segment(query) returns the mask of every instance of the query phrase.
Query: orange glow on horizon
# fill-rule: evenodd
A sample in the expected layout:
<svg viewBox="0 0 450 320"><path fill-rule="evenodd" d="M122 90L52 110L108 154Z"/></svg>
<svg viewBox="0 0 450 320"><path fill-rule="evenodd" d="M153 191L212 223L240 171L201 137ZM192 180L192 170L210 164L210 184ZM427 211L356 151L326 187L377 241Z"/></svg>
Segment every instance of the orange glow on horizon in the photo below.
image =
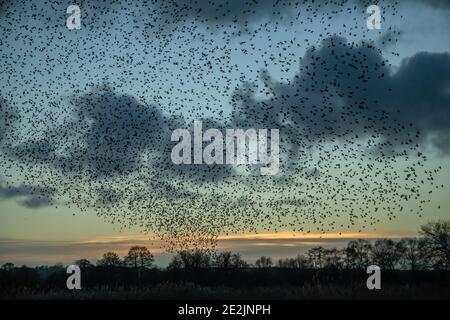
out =
<svg viewBox="0 0 450 320"><path fill-rule="evenodd" d="M293 232L285 231L274 233L246 234L230 235L219 236L218 240L240 240L238 239L247 240L273 240L284 239L289 240L300 239L359 239L363 238L365 239L388 238L399 238L403 237L414 236L414 234L410 233L399 233L395 234L381 233L334 233L318 234Z"/></svg>
<svg viewBox="0 0 450 320"><path fill-rule="evenodd" d="M314 233L302 233L298 232L282 231L283 232L266 233L244 234L221 235L216 238L220 241L235 240L235 241L242 240L303 240L334 239L366 239L391 238L412 237L417 235L413 233L335 233L328 233L324 234ZM156 236L136 234L123 235L102 237L79 241L74 242L77 244L106 244L121 243L125 244L133 242L155 242L155 244L162 242Z"/></svg>

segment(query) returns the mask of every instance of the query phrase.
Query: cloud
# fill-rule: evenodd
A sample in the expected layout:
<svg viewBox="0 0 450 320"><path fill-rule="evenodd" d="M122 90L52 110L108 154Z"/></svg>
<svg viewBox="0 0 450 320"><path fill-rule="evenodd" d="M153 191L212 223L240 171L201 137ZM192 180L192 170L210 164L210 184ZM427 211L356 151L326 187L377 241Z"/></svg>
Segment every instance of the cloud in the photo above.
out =
<svg viewBox="0 0 450 320"><path fill-rule="evenodd" d="M49 206L53 204L52 198L55 193L55 189L47 187L26 185L14 186L6 185L1 178L0 181L0 199L20 198L24 198L17 201L20 205L25 207L33 209L37 209L42 207Z"/></svg>
<svg viewBox="0 0 450 320"><path fill-rule="evenodd" d="M24 200L22 200L18 201L18 203L27 208L34 209L36 209L47 206L50 206L54 204L52 200L51 195L47 193L42 193L44 194L34 195Z"/></svg>
<svg viewBox="0 0 450 320"><path fill-rule="evenodd" d="M284 135L283 139L290 144L294 151L303 150L327 140L353 141L370 137L379 141L378 146L384 148L403 147L408 148L433 136L433 146L443 152L449 152L450 122L450 54L420 53L402 62L398 70L394 71L383 58L381 52L372 43L364 42L359 44L349 43L343 37L331 37L323 40L319 48L311 47L302 59L299 71L289 83L279 83L272 80L266 71L260 75L269 98L262 99L256 98L255 93L258 89L255 85L246 84L234 93L232 100L234 106L233 117L236 124L251 127L266 127L279 128Z"/></svg>
<svg viewBox="0 0 450 320"><path fill-rule="evenodd" d="M158 12L166 19L177 21L184 21L190 18L205 23L211 24L232 22L235 23L244 24L254 20L258 20L273 16L279 16L280 14L289 15L293 14L292 8L300 5L277 0L261 0L257 1L245 0L230 0L226 2L218 1L210 1L182 0L180 1L163 1L157 2Z"/></svg>
<svg viewBox="0 0 450 320"><path fill-rule="evenodd" d="M222 23L232 23L243 24L269 17L278 17L282 15L294 15L293 8L299 8L302 4L294 2L288 2L277 0L229 0L225 2L218 0L211 1L191 0L178 0L172 1L156 0L139 3L130 0L106 2L102 0L81 1L81 0L76 3L82 8L84 25L88 26L98 23L99 19L116 17L120 14L130 14L134 18L143 16L147 17L146 23L157 23L168 26L186 22L190 19L194 19L201 23L211 24ZM15 12L28 12L32 10L34 14L33 18L41 18L38 20L49 22L64 23L66 15L65 9L74 1L62 0L54 0L44 4L38 4L31 9L26 3L8 0L2 1L0 15L10 16ZM303 5L312 10L317 10L321 7L312 1L306 1ZM118 8L121 10L110 10ZM348 0L343 0L344 4Z"/></svg>
<svg viewBox="0 0 450 320"><path fill-rule="evenodd" d="M121 14L131 15L133 19L144 16L148 25L156 23L167 26L185 22L190 19L195 19L202 23L210 24L232 22L241 24L266 17L292 13L292 5L298 5L277 0L261 0L257 1L245 0L230 0L225 3L218 1L179 0L173 1L157 0L140 3L128 0L107 2L100 0L80 1L76 2L82 10L83 25L90 27L98 24L101 19L117 18ZM54 0L49 3L38 4L31 9L25 2L8 0L1 3L0 16L12 17L16 12L29 13L33 12L33 19L39 19L40 23L52 23L63 24L67 16L65 9L74 1L62 0Z"/></svg>
<svg viewBox="0 0 450 320"><path fill-rule="evenodd" d="M423 4L427 4L430 5L435 8L440 9L450 9L450 2L447 0L420 0Z"/></svg>
<svg viewBox="0 0 450 320"><path fill-rule="evenodd" d="M357 10L362 14L366 14L365 8L375 3L381 5L385 11L396 11L397 4L389 0L332 0L325 3L312 0L293 1L269 0L229 0L225 2L218 0L209 1L193 0L178 0L174 1L156 0L139 3L131 0L107 2L100 0L83 1L81 0L76 3L82 8L84 26L92 30L101 23L104 19L113 21L123 14L128 16L128 20L138 24L142 23L146 30L152 29L155 25L159 25L159 31L169 30L174 26L194 21L200 24L215 25L231 24L245 27L253 23L263 21L281 21L296 17L300 14L309 16L319 19L321 14L339 13L345 11L345 6L350 10ZM0 4L0 16L11 18L15 19L16 13L29 14L37 24L52 24L60 26L64 24L67 16L65 9L74 2L67 0L55 0L37 4L30 9L26 2L7 0ZM408 0L412 3L418 3L442 10L446 10L450 8L448 1L444 0Z"/></svg>
<svg viewBox="0 0 450 320"><path fill-rule="evenodd" d="M85 95L74 95L71 100L71 106L65 111L69 115L60 125L54 122L49 124L50 128L39 138L31 138L16 145L11 140L4 149L6 154L22 163L50 165L64 174L83 174L94 180L132 174L148 166L157 171L157 179L150 184L156 186L169 177L177 177L200 182L207 180L223 178L231 174L231 166L216 166L202 165L178 166L172 163L170 155L172 147L178 142L171 142L171 132L177 128L186 128L193 130L192 125L187 125L183 118L175 115L164 114L159 106L139 103L133 96L117 93L108 86L100 86ZM204 119L204 128L220 128L224 125L211 119ZM167 183L162 189L169 189ZM171 186L170 194L175 192ZM179 191L185 195L189 193L183 191Z"/></svg>
<svg viewBox="0 0 450 320"><path fill-rule="evenodd" d="M394 27L389 27L389 29L383 33L377 41L377 46L382 49L386 49L398 43L399 39L401 38L402 34L398 28Z"/></svg>
<svg viewBox="0 0 450 320"><path fill-rule="evenodd" d="M92 92L80 97L75 97L73 103L75 107L73 122L64 124L64 130L69 127L68 134L77 134L81 138L77 142L76 149L69 152L71 160L79 160L81 164L96 176L112 175L116 173L128 173L134 171L141 166L141 155L146 150L158 153L163 153L165 146L165 138L169 133L170 119L164 116L159 108L153 105L142 105L134 98L130 96L117 94L109 89Z"/></svg>
<svg viewBox="0 0 450 320"><path fill-rule="evenodd" d="M401 115L415 127L420 129L424 133L423 138L432 138L432 144L444 153L450 153L450 147L449 141L450 137L450 53L431 53L423 52L417 54L410 58L403 60L397 72L389 79L391 86L396 89L393 92L393 105L400 109Z"/></svg>
<svg viewBox="0 0 450 320"><path fill-rule="evenodd" d="M69 115L62 124L52 123L49 130L45 132L42 138L32 138L22 143L15 145L11 144L7 151L9 155L26 162L41 164L50 164L65 173L83 170L95 179L103 177L130 173L141 167L142 163L141 154L146 150L157 153L162 153L165 149L168 134L170 119L165 117L158 107L142 105L134 98L130 96L117 94L108 88L98 88L92 92L82 96L74 96L71 102L73 108L66 110Z"/></svg>
<svg viewBox="0 0 450 320"><path fill-rule="evenodd" d="M247 0L228 0L227 2L219 1L178 0L176 1L156 1L154 12L158 13L162 17L161 20L165 22L186 22L188 19L203 23L214 25L219 25L225 23L232 23L246 26L251 23L267 20L279 21L281 16L285 20L300 15L307 15L319 19L323 13L329 14L342 12L346 10L358 10L362 15L366 14L365 9L371 5L376 4L380 5L385 12L396 12L398 3L387 0L332 0L325 3L320 1L306 0L294 2L275 0L261 0L257 1ZM433 7L437 9L450 9L449 1L445 0L408 0L412 3L416 2Z"/></svg>

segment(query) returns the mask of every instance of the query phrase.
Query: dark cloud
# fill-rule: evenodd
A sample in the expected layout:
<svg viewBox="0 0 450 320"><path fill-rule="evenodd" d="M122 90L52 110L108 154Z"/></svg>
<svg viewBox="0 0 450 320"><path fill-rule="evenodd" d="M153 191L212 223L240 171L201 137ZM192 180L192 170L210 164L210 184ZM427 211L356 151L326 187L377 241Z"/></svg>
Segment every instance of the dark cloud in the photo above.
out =
<svg viewBox="0 0 450 320"><path fill-rule="evenodd" d="M261 0L257 1L245 0L229 0L225 2L219 0L214 1L182 0L180 1L156 1L158 11L165 19L177 21L184 21L187 19L194 19L198 21L211 24L232 22L242 24L248 23L250 21L263 19L268 17L279 16L282 14L294 14L293 8L298 10L300 3L290 3L278 0Z"/></svg>
<svg viewBox="0 0 450 320"><path fill-rule="evenodd" d="M245 24L249 22L270 17L277 17L289 15L296 15L295 9L305 8L317 11L323 7L312 0L304 0L297 2L289 2L277 0L229 0L225 2L218 0L211 1L193 0L155 0L138 3L136 1L126 0L105 1L101 0L79 0L76 4L82 8L86 26L98 23L100 19L116 17L123 13L130 14L136 17L146 16L146 23L172 24L183 23L193 19L201 23L213 24L220 23L230 23ZM6 0L2 2L0 14L8 16L18 12L30 13L33 9L33 14L30 18L43 21L47 24L52 23L65 23L66 14L65 9L74 1L62 0L53 0L48 3L36 4L31 10L25 1ZM331 0L328 5L335 7L349 2L349 0Z"/></svg>
<svg viewBox="0 0 450 320"><path fill-rule="evenodd" d="M398 70L394 71L383 58L380 51L370 43L347 43L346 38L333 37L323 40L320 48L310 48L301 61L300 70L289 83L276 83L263 71L262 79L269 99L255 99L256 87L248 83L235 93L232 100L234 105L234 121L239 125L251 127L260 126L280 128L285 141L290 143L295 150L305 149L324 140L337 139L342 141L347 138L382 138L381 147L409 146L432 135L438 136L434 146L447 153L449 149L444 141L448 141L450 124L450 54L420 53L409 59L405 59Z"/></svg>
<svg viewBox="0 0 450 320"><path fill-rule="evenodd" d="M291 18L296 18L299 14L314 17L318 19L323 19L322 13L341 13L347 10L359 10L362 14L366 14L365 10L369 5L378 4L383 7L384 12L395 11L398 5L398 1L384 0L375 1L371 0L329 0L325 2L310 0L293 1L271 0L229 0L225 2L218 0L211 1L191 0L177 0L173 1L155 0L139 3L135 1L125 0L106 1L100 0L79 0L76 4L82 8L83 20L83 26L92 30L97 26L105 23L105 19L112 22L122 14L128 15L134 24L142 24L147 31L158 25L159 31L171 30L173 26L190 22L194 20L198 23L221 26L225 24L232 24L242 26L247 26L252 23L260 21L274 21L281 22ZM53 0L48 2L36 3L31 9L25 1L5 0L0 5L0 16L11 17L19 13L26 15L29 20L49 26L64 26L67 15L65 9L74 2L67 0ZM450 6L446 0L408 0L412 3L414 2L432 6L438 9L448 9Z"/></svg>
<svg viewBox="0 0 450 320"><path fill-rule="evenodd" d="M47 187L39 186L23 185L17 186L13 186L5 184L1 178L0 181L0 199L4 199L19 198L18 203L25 207L35 209L40 208L45 206L49 206L53 204L52 198L55 193L55 189Z"/></svg>
<svg viewBox="0 0 450 320"><path fill-rule="evenodd" d="M119 95L109 90L105 91L93 92L81 97L75 97L74 101L75 109L75 119L73 123L69 123L70 132L77 134L81 131L81 141L84 147L80 155L72 153L71 158L80 159L86 168L97 175L103 176L118 173L128 173L134 171L141 166L141 155L146 149L161 154L165 149L166 138L169 134L170 119L166 118L158 107L151 105L142 105L135 98L125 95Z"/></svg>
<svg viewBox="0 0 450 320"><path fill-rule="evenodd" d="M82 9L83 23L86 27L99 24L102 19L116 18L124 13L140 18L144 17L147 24L159 24L163 25L183 23L191 19L195 19L203 23L222 23L226 22L245 23L251 20L257 20L266 17L292 13L292 7L298 7L299 3L289 3L278 0L261 0L257 1L245 0L230 0L225 3L221 1L181 0L172 1L158 0L147 1L143 3L129 0L115 0L111 1L95 0L80 0L75 3ZM20 12L27 14L32 21L41 21L48 25L55 23L59 25L64 24L67 16L65 9L74 1L62 0L54 0L43 3L38 3L32 8L24 1L5 0L0 5L0 15L8 17Z"/></svg>
<svg viewBox="0 0 450 320"><path fill-rule="evenodd" d="M170 119L165 117L157 106L140 104L134 97L117 94L109 88L99 88L83 96L74 96L71 100L71 107L65 109L68 115L62 124L53 123L53 127L44 134L42 138L36 139L32 138L25 142L11 147L9 151L10 155L36 163L49 163L65 172L84 170L96 178L121 174L131 173L142 165L142 153L146 150L160 154L165 150L166 146Z"/></svg>
<svg viewBox="0 0 450 320"><path fill-rule="evenodd" d="M54 204L50 195L48 194L43 194L39 195L35 195L28 198L24 200L19 200L18 203L25 207L33 209L36 209L47 206L50 206Z"/></svg>
<svg viewBox="0 0 450 320"><path fill-rule="evenodd" d="M296 17L301 14L304 18L305 15L319 19L323 18L322 13L341 13L347 10L354 10L357 8L364 16L366 13L366 8L374 4L380 5L384 12L396 13L400 1L384 0L331 0L325 1L303 0L299 1L265 0L254 1L252 0L229 0L225 2L219 0L215 1L185 0L178 0L176 1L154 1L156 12L162 16L164 21L184 22L188 19L210 24L235 23L243 25L263 20L285 21L290 18ZM415 2L431 6L438 9L450 9L450 2L446 0L408 0L412 3Z"/></svg>
<svg viewBox="0 0 450 320"><path fill-rule="evenodd" d="M399 29L397 28L390 27L387 31L383 33L377 41L377 46L381 48L382 49L386 49L393 46L393 45L397 44L402 35Z"/></svg>
<svg viewBox="0 0 450 320"><path fill-rule="evenodd" d="M52 127L37 139L31 137L26 141L15 145L11 140L5 150L6 154L22 162L32 164L49 164L66 174L78 174L87 175L93 179L98 179L131 174L142 169L145 162L158 169L158 180L165 179L175 176L180 176L186 179L200 182L213 179L220 179L231 174L231 166L211 166L204 164L200 165L180 166L173 164L170 156L172 147L178 142L171 142L171 134L174 129L181 128L193 130L192 124L187 124L182 117L163 114L161 108L155 105L148 105L138 102L134 97L117 93L108 86L99 86L93 92L80 96L73 96L70 108L65 110L68 115L61 126L51 122ZM223 125L211 119L204 119L204 130L211 128L222 128Z"/></svg>
<svg viewBox="0 0 450 320"><path fill-rule="evenodd" d="M172 177L182 177L194 182L201 183L208 181L220 180L233 175L233 170L232 165L225 164L221 165L194 164L190 165L173 165L170 155L172 148L179 142L170 142L170 135L167 138L169 142L165 151L165 155L162 158L163 161L159 167L163 170L163 174ZM212 128L220 130L221 132L225 132L226 124L211 118L200 119L202 123L203 132ZM194 151L194 143L193 122L188 124L183 120L178 122L178 126L172 126L172 130L179 128L187 129L190 133L191 137L191 154L193 157ZM204 141L203 146L204 147L208 144Z"/></svg>
<svg viewBox="0 0 450 320"><path fill-rule="evenodd" d="M440 9L450 9L450 1L446 0L418 0L420 1L424 4L426 4L430 5L435 8Z"/></svg>
<svg viewBox="0 0 450 320"><path fill-rule="evenodd" d="M141 157L143 150L151 150L160 154L164 149L165 138L168 134L168 119L163 116L159 108L152 106L145 106L136 101L133 97L116 94L108 88L100 88L83 96L75 96L71 101L74 109L66 109L66 113L70 115L61 126L56 124L39 139L32 139L11 147L8 153L14 157L37 163L51 164L66 173L83 170L94 178L130 173L140 167L142 161Z"/></svg>
<svg viewBox="0 0 450 320"><path fill-rule="evenodd" d="M446 153L450 153L450 53L431 53L423 52L417 54L410 58L404 60L395 74L389 78L390 84L394 89L392 93L392 105L399 109L403 118L413 124L413 127L418 128L424 133L423 138L432 137L434 146Z"/></svg>

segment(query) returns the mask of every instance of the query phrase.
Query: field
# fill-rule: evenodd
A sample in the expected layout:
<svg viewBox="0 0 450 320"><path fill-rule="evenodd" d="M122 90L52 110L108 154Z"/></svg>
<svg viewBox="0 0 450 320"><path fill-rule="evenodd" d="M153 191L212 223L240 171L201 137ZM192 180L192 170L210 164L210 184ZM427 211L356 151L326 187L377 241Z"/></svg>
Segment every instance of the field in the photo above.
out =
<svg viewBox="0 0 450 320"><path fill-rule="evenodd" d="M211 269L193 270L147 270L138 278L132 270L124 268L93 268L85 271L81 290L70 291L65 286L66 275L64 270L54 270L50 273L33 278L34 272L27 271L28 277L21 277L22 285L18 283L14 275L1 272L2 289L0 295L0 299L166 299L327 299L450 299L450 273L434 271L387 271L382 274L382 290L368 290L366 286L366 275L364 270L301 270L277 268L257 269L253 268L230 270ZM22 270L22 276L26 271Z"/></svg>

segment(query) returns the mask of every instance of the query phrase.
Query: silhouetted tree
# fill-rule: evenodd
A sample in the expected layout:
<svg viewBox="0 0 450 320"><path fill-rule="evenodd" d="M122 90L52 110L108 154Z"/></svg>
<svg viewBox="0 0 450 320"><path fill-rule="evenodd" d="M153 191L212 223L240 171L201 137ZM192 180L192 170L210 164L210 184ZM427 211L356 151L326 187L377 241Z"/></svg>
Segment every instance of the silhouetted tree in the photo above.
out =
<svg viewBox="0 0 450 320"><path fill-rule="evenodd" d="M241 258L240 254L228 251L226 252L221 252L216 254L214 260L214 266L218 268L239 268L246 267L248 266L246 262Z"/></svg>
<svg viewBox="0 0 450 320"><path fill-rule="evenodd" d="M89 260L85 259L79 259L74 262L74 264L80 267L81 269L86 268L93 267L93 265Z"/></svg>
<svg viewBox="0 0 450 320"><path fill-rule="evenodd" d="M402 253L400 260L400 262L403 268L411 270L417 270L423 268L424 264L424 258L423 245L424 243L422 239L412 238L407 238L405 239L401 239L398 244L399 248Z"/></svg>
<svg viewBox="0 0 450 320"><path fill-rule="evenodd" d="M292 261L295 259L291 258L287 258L283 259L279 259L277 262L277 267L282 268L294 268L294 263Z"/></svg>
<svg viewBox="0 0 450 320"><path fill-rule="evenodd" d="M320 269L324 267L326 254L326 249L322 247L316 247L309 249L306 253L307 258L308 256L308 261L311 267L316 269Z"/></svg>
<svg viewBox="0 0 450 320"><path fill-rule="evenodd" d="M308 260L303 256L299 254L296 258L291 258L279 259L277 263L278 267L283 268L288 268L303 269L308 268Z"/></svg>
<svg viewBox="0 0 450 320"><path fill-rule="evenodd" d="M353 240L349 241L345 250L345 263L348 268L355 269L365 269L370 263L370 257L372 249L372 245L369 241L362 239Z"/></svg>
<svg viewBox="0 0 450 320"><path fill-rule="evenodd" d="M106 252L108 253L104 253L102 257L97 263L98 266L111 267L118 267L122 265L122 262L120 258L117 253L113 252Z"/></svg>
<svg viewBox="0 0 450 320"><path fill-rule="evenodd" d="M216 254L214 258L214 266L220 268L227 268L231 267L231 259L232 253L229 251L225 252L221 252Z"/></svg>
<svg viewBox="0 0 450 320"><path fill-rule="evenodd" d="M143 269L152 267L154 260L154 256L150 252L145 246L134 246L129 249L128 254L124 258L124 264L129 267L135 268L137 272L139 279Z"/></svg>
<svg viewBox="0 0 450 320"><path fill-rule="evenodd" d="M178 254L174 256L173 256L170 262L167 267L167 269L171 270L172 269L180 269L184 268L184 265L180 255Z"/></svg>
<svg viewBox="0 0 450 320"><path fill-rule="evenodd" d="M323 261L324 259L324 266L322 267L333 269L343 269L345 264L345 250L339 250L335 248L331 248L333 249L328 249L324 250L324 256Z"/></svg>
<svg viewBox="0 0 450 320"><path fill-rule="evenodd" d="M233 268L244 268L248 267L248 263L244 260L242 258L240 254L238 253L233 253L231 257L231 264Z"/></svg>
<svg viewBox="0 0 450 320"><path fill-rule="evenodd" d="M9 262L4 264L3 264L1 268L6 271L9 271L14 269L15 265L13 263Z"/></svg>
<svg viewBox="0 0 450 320"><path fill-rule="evenodd" d="M427 257L431 261L435 268L439 268L450 269L450 221L438 221L434 222L430 222L425 225L421 226L420 233L423 237L423 244L424 252Z"/></svg>
<svg viewBox="0 0 450 320"><path fill-rule="evenodd" d="M257 259L255 263L256 267L261 268L267 268L272 266L273 262L271 257L262 256L258 259Z"/></svg>
<svg viewBox="0 0 450 320"><path fill-rule="evenodd" d="M295 263L297 268L301 269L305 269L309 267L307 258L305 256L298 254L295 259Z"/></svg>
<svg viewBox="0 0 450 320"><path fill-rule="evenodd" d="M168 269L190 269L209 268L211 265L211 256L209 252L198 250L185 250L180 252L174 256L169 264Z"/></svg>
<svg viewBox="0 0 450 320"><path fill-rule="evenodd" d="M373 259L373 263L377 265L383 269L393 270L399 262L403 252L401 245L391 239L380 239L374 242L372 251Z"/></svg>

